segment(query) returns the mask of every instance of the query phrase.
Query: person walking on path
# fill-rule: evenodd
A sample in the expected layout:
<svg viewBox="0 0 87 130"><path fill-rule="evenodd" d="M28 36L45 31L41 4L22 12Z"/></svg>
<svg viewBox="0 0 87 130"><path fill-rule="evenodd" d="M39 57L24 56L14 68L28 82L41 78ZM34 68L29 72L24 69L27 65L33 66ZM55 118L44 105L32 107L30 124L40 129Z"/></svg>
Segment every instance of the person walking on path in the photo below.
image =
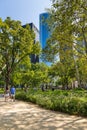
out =
<svg viewBox="0 0 87 130"><path fill-rule="evenodd" d="M15 96L16 90L14 86L13 85L10 89L11 98L14 102L15 100Z"/></svg>
<svg viewBox="0 0 87 130"><path fill-rule="evenodd" d="M10 97L10 93L9 88L7 91L6 89L4 93L5 101L5 102L8 101L9 97Z"/></svg>

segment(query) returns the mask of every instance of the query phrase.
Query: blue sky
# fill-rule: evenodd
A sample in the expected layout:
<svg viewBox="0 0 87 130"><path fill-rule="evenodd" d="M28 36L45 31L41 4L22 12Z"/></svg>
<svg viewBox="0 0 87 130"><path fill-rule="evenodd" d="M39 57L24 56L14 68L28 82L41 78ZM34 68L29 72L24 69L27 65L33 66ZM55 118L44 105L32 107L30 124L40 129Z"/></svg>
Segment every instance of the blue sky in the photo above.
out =
<svg viewBox="0 0 87 130"><path fill-rule="evenodd" d="M8 16L12 18L10 19L19 20L22 22L22 26L23 25L27 23L33 22L38 29L39 27L39 14L45 12L46 10L44 9L52 7L51 6L51 1L49 0L0 0L0 16L3 20L7 18L5 17L9 17Z"/></svg>

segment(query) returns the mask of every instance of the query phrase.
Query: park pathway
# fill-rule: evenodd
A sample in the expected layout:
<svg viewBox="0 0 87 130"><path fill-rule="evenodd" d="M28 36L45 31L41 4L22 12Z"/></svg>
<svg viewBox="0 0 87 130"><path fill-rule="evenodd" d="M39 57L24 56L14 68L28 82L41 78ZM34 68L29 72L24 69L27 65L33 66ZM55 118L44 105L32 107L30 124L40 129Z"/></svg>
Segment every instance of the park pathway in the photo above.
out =
<svg viewBox="0 0 87 130"><path fill-rule="evenodd" d="M72 116L65 114L57 112L49 111L51 110L46 110L41 108L36 105L29 103L27 103L20 101L11 102L10 100L7 102L5 102L3 97L0 97L0 130L87 130L87 118L78 117L76 116Z"/></svg>

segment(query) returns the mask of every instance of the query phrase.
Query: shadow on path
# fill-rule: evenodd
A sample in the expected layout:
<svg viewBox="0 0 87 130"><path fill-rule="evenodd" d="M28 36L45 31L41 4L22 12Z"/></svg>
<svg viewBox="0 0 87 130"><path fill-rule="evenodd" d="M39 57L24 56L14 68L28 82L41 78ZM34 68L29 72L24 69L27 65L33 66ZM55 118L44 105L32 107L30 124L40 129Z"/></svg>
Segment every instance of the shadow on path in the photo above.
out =
<svg viewBox="0 0 87 130"><path fill-rule="evenodd" d="M3 98L1 99L0 97L0 130L87 130L87 120L86 118L71 116L69 115L56 112L54 112L40 108L36 105L31 104L19 101L13 102L10 101L6 102L5 103Z"/></svg>

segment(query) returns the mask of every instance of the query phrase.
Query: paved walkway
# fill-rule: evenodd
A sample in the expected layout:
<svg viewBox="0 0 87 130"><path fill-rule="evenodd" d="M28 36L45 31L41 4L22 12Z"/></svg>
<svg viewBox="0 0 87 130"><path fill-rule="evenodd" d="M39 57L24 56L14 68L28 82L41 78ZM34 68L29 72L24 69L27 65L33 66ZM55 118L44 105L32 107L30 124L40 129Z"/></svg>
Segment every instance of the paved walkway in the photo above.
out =
<svg viewBox="0 0 87 130"><path fill-rule="evenodd" d="M78 117L72 116L65 114L57 112L53 112L49 110L46 110L41 108L36 105L34 105L30 103L26 103L21 101L11 102L12 101L5 102L3 97L0 97L0 130L87 130L87 118Z"/></svg>

